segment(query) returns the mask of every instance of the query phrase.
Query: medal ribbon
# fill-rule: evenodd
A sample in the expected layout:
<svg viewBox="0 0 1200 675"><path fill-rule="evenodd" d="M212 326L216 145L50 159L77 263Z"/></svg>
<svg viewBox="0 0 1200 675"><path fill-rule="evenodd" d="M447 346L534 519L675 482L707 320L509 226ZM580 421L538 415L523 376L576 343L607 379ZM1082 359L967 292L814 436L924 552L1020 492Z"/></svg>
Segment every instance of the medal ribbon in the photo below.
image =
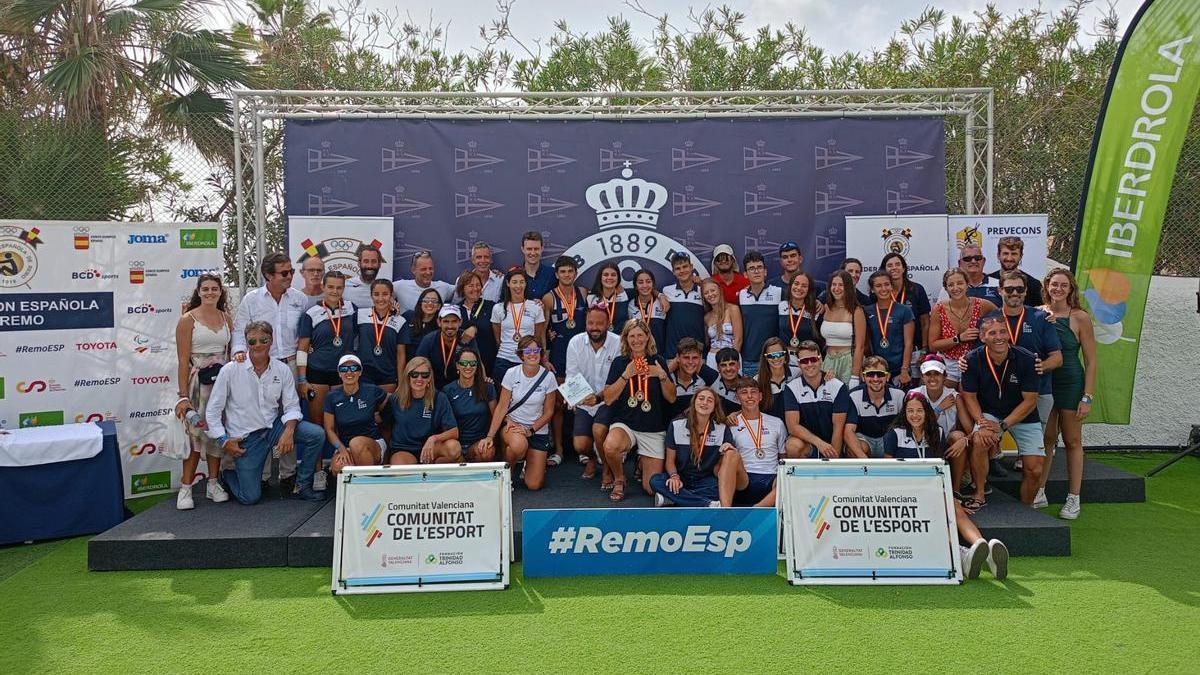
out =
<svg viewBox="0 0 1200 675"><path fill-rule="evenodd" d="M483 305L484 303L481 297L477 302L473 311L468 312L470 316L474 319L478 319Z"/></svg>
<svg viewBox="0 0 1200 675"><path fill-rule="evenodd" d="M341 308L339 307L338 315L335 317L329 307L323 302L322 306L325 310L328 319L333 329L334 337L336 338L340 338L340 325L341 327L343 317L341 313Z"/></svg>
<svg viewBox="0 0 1200 675"><path fill-rule="evenodd" d="M999 398L1003 396L1003 382L1006 376L1007 370L1009 364L1007 358L1005 360L1004 366L999 376L990 357L991 356L984 351L983 357L989 367L991 374L997 385Z"/></svg>
<svg viewBox="0 0 1200 675"><path fill-rule="evenodd" d="M654 303L654 299L651 295L650 301L643 307L639 300L637 304L642 320L646 321L648 325L652 317L651 310Z"/></svg>
<svg viewBox="0 0 1200 675"><path fill-rule="evenodd" d="M758 419L758 428L757 435L744 415L741 415L742 421L747 430L750 435L757 451L762 449L763 425L763 418L761 414Z"/></svg>
<svg viewBox="0 0 1200 675"><path fill-rule="evenodd" d="M903 284L904 287L901 289L901 293L897 299L900 304L905 304L906 297L907 293L907 289L906 284Z"/></svg>
<svg viewBox="0 0 1200 675"><path fill-rule="evenodd" d="M450 359L453 355L457 344L458 339L457 335L450 344L449 350L446 349L444 340L439 334L439 345L443 358L443 371L444 375L448 375L450 363Z"/></svg>
<svg viewBox="0 0 1200 675"><path fill-rule="evenodd" d="M388 312L381 320L377 320L376 312L372 309L371 316L376 348L381 348L382 338L386 328L387 322L391 315L390 309Z"/></svg>
<svg viewBox="0 0 1200 675"><path fill-rule="evenodd" d="M880 331L881 340L887 340L887 327L890 321L890 317L895 304L894 298L888 305L886 316L879 310L877 304L877 313L876 318Z"/></svg>
<svg viewBox="0 0 1200 675"><path fill-rule="evenodd" d="M1011 344L1016 345L1020 335L1022 326L1026 311L1023 305L1020 315L1017 318L1015 327L1009 326L1007 314L1005 317L1004 323L1010 339Z"/></svg>
<svg viewBox="0 0 1200 675"><path fill-rule="evenodd" d="M565 320L572 320L574 315L576 304L578 297L573 288L572 287L571 300L569 304L566 299L566 298L557 286L554 290L556 295L559 299L565 312Z"/></svg>
<svg viewBox="0 0 1200 675"><path fill-rule="evenodd" d="M615 298L617 297L615 293L609 298L605 299L601 296L606 303L606 310L607 310L610 328L612 325L615 318L616 304Z"/></svg>
<svg viewBox="0 0 1200 675"><path fill-rule="evenodd" d="M514 343L519 341L521 336L520 331L523 315L525 308L524 301L520 305L520 310L518 313L516 303L510 303L512 319L514 330L513 336Z"/></svg>
<svg viewBox="0 0 1200 675"><path fill-rule="evenodd" d="M793 312L789 303L789 325L791 330L792 340L797 339L798 329L802 323L804 311L801 307L800 313Z"/></svg>
<svg viewBox="0 0 1200 675"><path fill-rule="evenodd" d="M649 401L649 377L644 375L636 375L629 381L630 397L638 401L637 394L642 392L643 398L639 400Z"/></svg>

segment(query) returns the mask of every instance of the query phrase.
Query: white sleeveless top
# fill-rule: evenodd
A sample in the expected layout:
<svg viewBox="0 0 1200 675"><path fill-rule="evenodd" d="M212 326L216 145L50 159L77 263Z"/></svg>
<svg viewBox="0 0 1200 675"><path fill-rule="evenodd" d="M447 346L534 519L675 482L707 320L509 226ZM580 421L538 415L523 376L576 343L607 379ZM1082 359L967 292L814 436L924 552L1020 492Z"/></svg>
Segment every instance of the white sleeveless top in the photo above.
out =
<svg viewBox="0 0 1200 675"><path fill-rule="evenodd" d="M826 345L830 347L851 347L853 343L853 322L837 322L826 320L821 324L821 333L826 342Z"/></svg>
<svg viewBox="0 0 1200 675"><path fill-rule="evenodd" d="M733 324L730 322L724 322L721 327L721 334L717 333L716 327L710 324L707 329L712 351L727 347L733 347Z"/></svg>
<svg viewBox="0 0 1200 675"><path fill-rule="evenodd" d="M223 321L221 327L218 331L214 331L203 323L197 318L193 316L193 322L191 351L193 356L200 355L224 354L231 338L228 325Z"/></svg>

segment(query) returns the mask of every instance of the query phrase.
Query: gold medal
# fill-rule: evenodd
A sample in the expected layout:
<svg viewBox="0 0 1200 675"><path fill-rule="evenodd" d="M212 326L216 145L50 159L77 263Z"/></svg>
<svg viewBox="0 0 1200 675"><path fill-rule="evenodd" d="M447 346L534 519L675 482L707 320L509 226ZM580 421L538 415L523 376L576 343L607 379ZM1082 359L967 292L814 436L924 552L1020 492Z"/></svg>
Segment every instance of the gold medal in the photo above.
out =
<svg viewBox="0 0 1200 675"><path fill-rule="evenodd" d="M630 396L627 401L628 407L632 408L636 408L638 405L638 399L634 396Z"/></svg>
<svg viewBox="0 0 1200 675"><path fill-rule="evenodd" d="M649 400L645 400L641 406L642 411L647 412L651 412L652 408L651 402Z"/></svg>

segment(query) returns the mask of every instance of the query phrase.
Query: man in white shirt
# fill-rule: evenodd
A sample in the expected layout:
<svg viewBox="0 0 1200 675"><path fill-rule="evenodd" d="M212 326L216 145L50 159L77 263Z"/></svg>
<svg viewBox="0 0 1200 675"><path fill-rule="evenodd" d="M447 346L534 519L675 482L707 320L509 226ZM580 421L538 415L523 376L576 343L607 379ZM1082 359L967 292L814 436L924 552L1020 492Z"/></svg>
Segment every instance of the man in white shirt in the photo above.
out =
<svg viewBox="0 0 1200 675"><path fill-rule="evenodd" d="M444 304L452 301L454 293L454 286L446 282L434 280L434 266L432 254L426 250L415 254L412 259L411 268L413 279L406 279L396 280L394 284L396 299L401 312L415 309L422 293L429 288L436 288Z"/></svg>
<svg viewBox="0 0 1200 675"><path fill-rule="evenodd" d="M297 355L298 332L300 317L310 306L304 293L292 285L294 270L291 262L283 252L275 252L266 255L261 263L260 270L265 282L263 287L248 291L237 308L231 339L231 351L236 362L244 359L246 352L245 330L250 323L259 321L269 323L273 332L273 339L269 346L269 357L283 362L290 370L294 381L298 358L306 360L307 354ZM280 490L286 496L294 490L295 455L283 454L279 461ZM271 469L268 461L264 467L263 484L270 478Z"/></svg>
<svg viewBox="0 0 1200 675"><path fill-rule="evenodd" d="M324 261L318 256L304 256L300 262L300 270L303 286L301 290L307 298L306 310L320 303L324 296L322 281L325 269Z"/></svg>
<svg viewBox="0 0 1200 675"><path fill-rule="evenodd" d="M620 353L620 337L608 330L608 313L603 307L593 306L586 313L585 332L574 336L568 343L566 358L566 378L583 375L594 392L603 392L612 362ZM595 476L596 458L595 448L602 448L608 428L609 410L602 402L598 393L593 393L574 408L573 443L576 451L585 461L584 479Z"/></svg>
<svg viewBox="0 0 1200 675"><path fill-rule="evenodd" d="M377 277L383 261L381 251L375 246L368 244L362 244L357 251L357 259L359 270L359 276L347 278L342 300L351 302L359 309L364 309L372 307L372 302L370 290L371 285Z"/></svg>
<svg viewBox="0 0 1200 675"><path fill-rule="evenodd" d="M494 302L498 302L503 284L504 273L492 268L493 256L490 245L482 241L477 241L472 248L472 271L479 279L482 285L482 298ZM456 298L455 302L460 302L462 298Z"/></svg>
<svg viewBox="0 0 1200 675"><path fill-rule="evenodd" d="M229 363L221 369L214 383L206 411L207 434L220 443L225 454L234 460L234 468L223 471L222 479L228 492L243 505L256 504L261 497L260 475L269 456L275 450L281 457L299 452L299 498L311 501L324 500L325 494L311 489L315 466L322 450L325 434L317 425L302 421L295 384L291 371L282 363L270 356L273 332L268 322L256 321L248 324L242 335L250 353L245 361Z"/></svg>

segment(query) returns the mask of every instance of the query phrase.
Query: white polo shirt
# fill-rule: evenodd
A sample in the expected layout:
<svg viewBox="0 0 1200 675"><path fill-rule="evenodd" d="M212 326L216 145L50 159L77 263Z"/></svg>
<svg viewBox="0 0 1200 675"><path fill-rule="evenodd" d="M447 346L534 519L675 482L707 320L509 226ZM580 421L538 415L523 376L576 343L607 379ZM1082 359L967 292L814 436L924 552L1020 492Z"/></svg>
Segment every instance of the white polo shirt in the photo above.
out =
<svg viewBox="0 0 1200 675"><path fill-rule="evenodd" d="M395 296L401 312L415 309L421 294L429 288L436 289L443 302L448 303L452 301L454 290L454 286L446 282L436 280L432 280L428 287L420 287L414 279L402 279L394 281ZM368 301L367 306L371 306Z"/></svg>
<svg viewBox="0 0 1200 675"><path fill-rule="evenodd" d="M760 419L747 421L740 412L729 417L728 421L733 438L733 443L741 455L746 472L756 474L776 474L779 457L785 454L785 444L787 437L786 425L780 418L764 413L760 413ZM755 437L759 431L761 419L762 434L757 443Z"/></svg>
<svg viewBox="0 0 1200 675"><path fill-rule="evenodd" d="M219 439L223 436L242 438L253 432L272 427L277 417L283 422L301 419L298 395L290 368L274 358L270 359L266 370L259 377L248 357L244 362L231 362L222 367L214 383L205 413L208 437Z"/></svg>
<svg viewBox="0 0 1200 675"><path fill-rule="evenodd" d="M608 374L613 360L620 355L620 336L605 330L605 341L599 350L594 349L588 335L584 333L573 336L568 343L566 357L566 377L571 377L576 374L582 374L594 392L598 394L605 388ZM579 406L579 408L594 416L599 408L599 404L592 406Z"/></svg>
<svg viewBox="0 0 1200 675"><path fill-rule="evenodd" d="M288 287L277 303L264 286L246 293L237 309L231 339L231 353L246 352L245 326L254 321L264 321L272 326L273 334L270 352L272 358L283 359L292 357L296 354L300 316L309 308L308 297L301 291L293 287Z"/></svg>

